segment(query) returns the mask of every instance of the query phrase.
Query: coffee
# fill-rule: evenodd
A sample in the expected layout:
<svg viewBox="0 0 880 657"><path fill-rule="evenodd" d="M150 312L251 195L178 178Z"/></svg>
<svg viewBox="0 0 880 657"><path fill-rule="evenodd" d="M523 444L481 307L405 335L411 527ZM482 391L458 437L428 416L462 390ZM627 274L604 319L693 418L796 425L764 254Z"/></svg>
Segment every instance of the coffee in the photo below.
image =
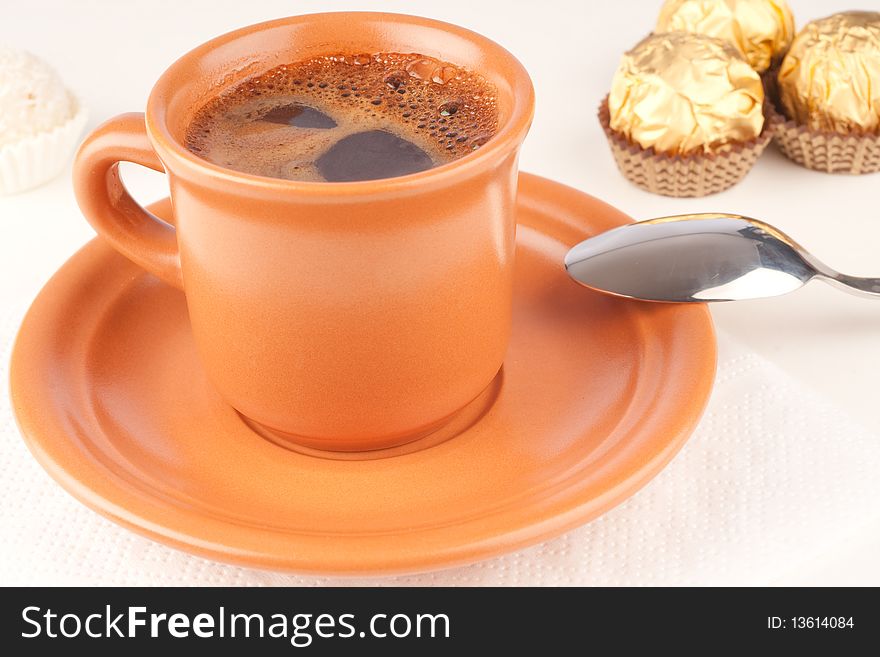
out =
<svg viewBox="0 0 880 657"><path fill-rule="evenodd" d="M242 172L292 180L342 182L388 178L423 171L462 157L484 145L496 133L498 120L494 87L485 79L471 71L419 54L384 53L369 55L332 55L281 66L247 79L207 103L196 114L187 131L186 143L188 150L213 163Z"/></svg>

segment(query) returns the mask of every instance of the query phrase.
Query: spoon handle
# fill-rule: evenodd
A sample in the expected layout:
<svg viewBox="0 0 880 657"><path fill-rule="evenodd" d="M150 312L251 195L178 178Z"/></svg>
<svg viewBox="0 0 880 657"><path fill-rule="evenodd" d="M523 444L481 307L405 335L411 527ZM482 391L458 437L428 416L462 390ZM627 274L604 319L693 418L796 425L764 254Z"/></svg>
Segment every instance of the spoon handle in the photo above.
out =
<svg viewBox="0 0 880 657"><path fill-rule="evenodd" d="M850 276L836 272L832 275L822 276L822 279L838 288L859 296L880 298L880 278L866 278Z"/></svg>

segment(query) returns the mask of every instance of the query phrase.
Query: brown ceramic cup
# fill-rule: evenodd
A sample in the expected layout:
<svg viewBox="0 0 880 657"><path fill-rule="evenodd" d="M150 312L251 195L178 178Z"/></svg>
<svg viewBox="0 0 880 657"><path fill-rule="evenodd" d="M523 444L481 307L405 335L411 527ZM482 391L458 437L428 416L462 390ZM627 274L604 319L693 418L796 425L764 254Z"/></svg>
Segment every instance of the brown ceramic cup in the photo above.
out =
<svg viewBox="0 0 880 657"><path fill-rule="evenodd" d="M510 53L486 38L457 26L410 16L373 13L328 13L287 18L248 27L216 38L183 56L162 75L149 96L146 114L120 115L97 128L79 149L74 170L75 191L82 211L101 236L125 256L185 294L197 349L210 380L227 403L261 429L309 448L349 451L381 449L403 444L434 430L482 394L499 372L506 349L511 320L518 151L533 116L533 89L526 71ZM222 168L192 154L184 147L184 135L196 109L243 78L282 64L336 52L418 52L476 70L496 86L500 129L486 145L461 159L429 170L396 178L350 183L297 182L251 175ZM175 226L161 221L132 200L119 178L118 162L127 160L168 174Z"/></svg>

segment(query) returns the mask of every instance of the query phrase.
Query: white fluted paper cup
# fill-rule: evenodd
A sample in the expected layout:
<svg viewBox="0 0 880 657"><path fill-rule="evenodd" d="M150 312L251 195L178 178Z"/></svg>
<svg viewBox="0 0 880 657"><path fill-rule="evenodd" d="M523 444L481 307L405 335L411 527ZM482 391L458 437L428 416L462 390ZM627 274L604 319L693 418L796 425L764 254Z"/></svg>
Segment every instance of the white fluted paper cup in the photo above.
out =
<svg viewBox="0 0 880 657"><path fill-rule="evenodd" d="M36 187L56 177L65 167L70 160L87 121L87 112L82 103L77 100L75 113L70 119L55 128L28 136L0 147L0 195L10 195Z"/></svg>

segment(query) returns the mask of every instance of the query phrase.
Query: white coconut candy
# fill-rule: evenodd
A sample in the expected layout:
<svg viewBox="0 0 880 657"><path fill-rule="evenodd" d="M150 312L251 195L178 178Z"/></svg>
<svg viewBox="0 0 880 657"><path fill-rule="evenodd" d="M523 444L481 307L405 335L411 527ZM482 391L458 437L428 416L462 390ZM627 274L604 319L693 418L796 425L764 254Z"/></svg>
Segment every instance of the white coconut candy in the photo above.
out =
<svg viewBox="0 0 880 657"><path fill-rule="evenodd" d="M67 163L85 123L86 115L75 96L66 88L56 72L42 60L26 51L0 46L0 194L13 193L39 185L58 174Z"/></svg>

